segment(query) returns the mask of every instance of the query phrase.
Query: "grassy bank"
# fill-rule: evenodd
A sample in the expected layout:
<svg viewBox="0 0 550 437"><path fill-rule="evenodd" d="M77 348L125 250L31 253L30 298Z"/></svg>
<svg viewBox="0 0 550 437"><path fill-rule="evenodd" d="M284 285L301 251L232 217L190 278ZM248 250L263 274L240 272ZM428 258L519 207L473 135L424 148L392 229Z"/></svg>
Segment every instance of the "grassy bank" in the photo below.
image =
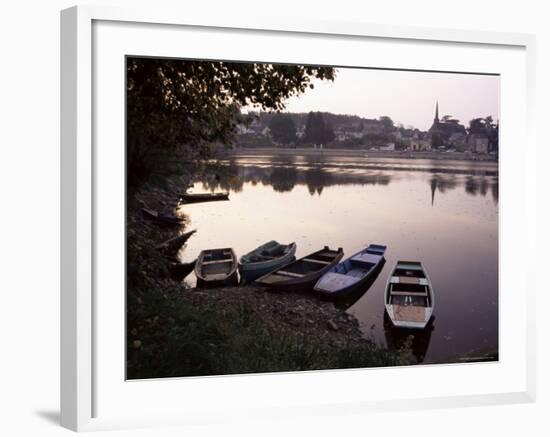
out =
<svg viewBox="0 0 550 437"><path fill-rule="evenodd" d="M172 280L168 271L170 260L155 247L160 243L186 230L184 226L177 230L159 228L142 217L140 208L143 204L168 213L186 179L165 181L162 188L146 187L128 199L127 232L127 257L128 267L127 290L127 375L129 379L187 376L368 367L415 364L415 360L409 346L397 351L388 350L363 337L357 319L332 304L310 295L287 293L275 293L253 286L200 290L187 288L183 283ZM206 228L197 232L209 232Z"/></svg>
<svg viewBox="0 0 550 437"><path fill-rule="evenodd" d="M233 300L231 304L220 307L216 299L206 299L198 305L182 299L162 303L156 302L148 308L154 311L145 320L147 324L137 331L135 336L138 340L130 341L128 359L128 378L168 377L271 372L366 367L410 364L415 361L409 351L389 352L360 337L360 332L346 338L347 332L333 331L326 322L320 324L310 319L311 329L302 329L298 322L294 328L289 330L288 317L270 313L268 322L250 301L242 299L243 294L259 292L255 290L243 288L240 294L231 289L219 291L231 294ZM349 321L338 324L353 324ZM292 318L300 319L296 313Z"/></svg>

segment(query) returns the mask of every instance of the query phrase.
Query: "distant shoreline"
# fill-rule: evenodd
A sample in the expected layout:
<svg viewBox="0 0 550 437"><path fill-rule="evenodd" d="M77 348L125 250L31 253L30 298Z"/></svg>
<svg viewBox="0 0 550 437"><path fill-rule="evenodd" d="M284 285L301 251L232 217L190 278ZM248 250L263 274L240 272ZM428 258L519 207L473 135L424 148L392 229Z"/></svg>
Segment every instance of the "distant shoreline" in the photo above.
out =
<svg viewBox="0 0 550 437"><path fill-rule="evenodd" d="M276 147L252 148L239 147L225 152L223 157L248 155L276 154L283 155L302 155L313 156L317 155L336 156L384 158L419 159L450 160L492 162L497 163L499 158L495 155L488 155L474 154L466 152L449 152L427 151L389 151L358 149L324 149L302 148L278 148Z"/></svg>

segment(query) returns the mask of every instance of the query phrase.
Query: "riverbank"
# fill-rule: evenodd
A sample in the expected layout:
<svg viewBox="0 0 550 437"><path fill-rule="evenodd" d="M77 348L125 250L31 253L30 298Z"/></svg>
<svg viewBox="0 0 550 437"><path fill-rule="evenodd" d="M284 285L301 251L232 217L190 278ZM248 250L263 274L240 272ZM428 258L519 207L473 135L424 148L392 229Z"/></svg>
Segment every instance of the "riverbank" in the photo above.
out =
<svg viewBox="0 0 550 437"><path fill-rule="evenodd" d="M128 198L127 225L127 375L129 379L328 369L402 365L415 364L416 360L407 346L395 352L381 347L363 336L356 318L330 303L309 295L290 293L275 293L256 286L244 286L203 290L190 288L183 283L171 279L169 271L172 256L155 248L164 241L188 231L185 211L174 209L178 195L191 180L188 176L166 180L162 186L146 187ZM162 212L176 214L184 220L184 225L174 229L160 228L142 216L141 209L143 205ZM208 232L207 228L196 232Z"/></svg>
<svg viewBox="0 0 550 437"><path fill-rule="evenodd" d="M225 151L223 157L228 158L236 155L257 156L268 154L285 155L292 156L296 155L307 156L335 156L356 157L389 158L414 159L447 160L469 161L498 162L498 156L486 154L474 154L470 152L426 151L397 151L385 150L363 149L338 149L288 148L269 147L261 148L249 148L240 147Z"/></svg>

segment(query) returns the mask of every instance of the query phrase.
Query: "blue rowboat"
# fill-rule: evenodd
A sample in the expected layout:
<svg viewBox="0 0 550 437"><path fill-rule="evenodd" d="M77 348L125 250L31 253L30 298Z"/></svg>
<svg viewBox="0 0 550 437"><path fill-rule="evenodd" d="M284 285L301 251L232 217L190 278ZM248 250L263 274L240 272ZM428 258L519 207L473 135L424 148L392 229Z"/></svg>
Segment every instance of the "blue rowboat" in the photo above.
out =
<svg viewBox="0 0 550 437"><path fill-rule="evenodd" d="M242 256L239 260L239 270L241 279L247 282L251 282L260 277L269 273L294 260L296 249L296 243L293 242L287 245L281 244L276 241L272 240L260 246L248 253Z"/></svg>
<svg viewBox="0 0 550 437"><path fill-rule="evenodd" d="M315 291L321 294L332 297L342 297L352 293L366 286L384 260L384 254L387 246L372 244L366 248L356 253L352 256L346 259L329 270L318 280L314 287Z"/></svg>

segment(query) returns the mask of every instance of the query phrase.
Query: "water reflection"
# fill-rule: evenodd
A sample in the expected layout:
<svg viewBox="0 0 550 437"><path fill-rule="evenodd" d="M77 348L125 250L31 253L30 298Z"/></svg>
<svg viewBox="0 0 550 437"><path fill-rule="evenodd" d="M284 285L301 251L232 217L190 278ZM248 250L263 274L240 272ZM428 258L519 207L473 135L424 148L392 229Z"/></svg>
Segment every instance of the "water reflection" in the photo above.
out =
<svg viewBox="0 0 550 437"><path fill-rule="evenodd" d="M280 192L289 192L293 189L296 184L297 180L297 172L296 168L292 167L275 167L272 171L270 181L272 186L275 191Z"/></svg>
<svg viewBox="0 0 550 437"><path fill-rule="evenodd" d="M290 192L298 185L305 185L312 196L321 195L326 187L341 185L388 185L395 179L407 178L409 173L416 174L419 164L407 159L405 163L389 164L385 161L377 163L363 162L353 162L349 161L344 164L330 161L323 155L316 156L280 156L264 157L260 160L239 158L210 164L206 169L204 177L199 177L197 181L202 183L203 189L210 191L224 190L226 191L241 192L245 183L259 184L272 187L274 191L281 193ZM487 163L480 168L475 165L471 167L458 166L453 168L435 161L430 165L421 166L424 172L430 173L428 182L431 196L431 206L435 205L436 193L444 194L461 186L468 195L485 197L490 190L495 205L498 204L498 175Z"/></svg>
<svg viewBox="0 0 550 437"><path fill-rule="evenodd" d="M493 176L489 178L485 176L476 176L472 175L466 176L443 174L433 174L429 181L431 196L431 205L434 206L435 202L436 192L443 194L460 186L463 185L466 193L473 196L477 196L479 195L485 197L490 189L493 200L495 204L498 204L498 178Z"/></svg>
<svg viewBox="0 0 550 437"><path fill-rule="evenodd" d="M435 194L436 190L443 194L449 190L455 189L457 185L457 181L456 176L452 175L447 175L435 174L430 178L431 199L431 203L433 207L435 199Z"/></svg>
<svg viewBox="0 0 550 437"><path fill-rule="evenodd" d="M407 347L411 349L414 356L419 363L423 363L429 347L432 334L435 328L434 325L435 318L432 318L425 329L419 330L395 328L386 312L384 311L383 319L384 331L386 343L388 347L394 350L398 350Z"/></svg>
<svg viewBox="0 0 550 437"><path fill-rule="evenodd" d="M273 187L274 191L281 192L290 192L297 185L306 185L311 195L320 195L325 187L339 185L389 185L392 176L376 173L370 174L336 173L330 172L322 167L303 168L294 166L277 166L271 168L230 164L216 167L216 173L220 179L209 177L198 178L198 182L202 182L204 190L213 191L222 190L240 192L244 183L260 184Z"/></svg>

